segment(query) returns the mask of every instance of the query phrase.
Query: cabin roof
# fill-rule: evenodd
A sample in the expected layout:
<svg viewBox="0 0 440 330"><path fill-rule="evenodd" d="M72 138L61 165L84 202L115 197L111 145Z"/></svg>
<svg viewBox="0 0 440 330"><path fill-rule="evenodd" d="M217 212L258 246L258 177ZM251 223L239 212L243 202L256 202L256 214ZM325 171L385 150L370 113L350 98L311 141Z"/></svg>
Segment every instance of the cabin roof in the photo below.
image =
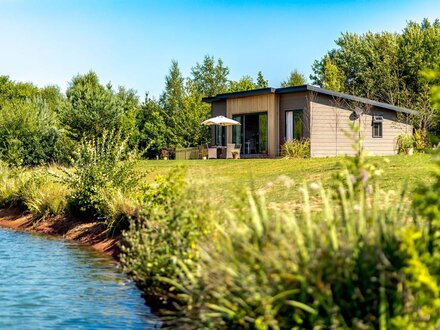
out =
<svg viewBox="0 0 440 330"><path fill-rule="evenodd" d="M270 87L266 88L243 91L219 94L215 96L203 98L202 101L205 102L210 103L231 98L235 98L268 94L282 94L309 91L334 97L362 103L393 111L415 115L417 112L413 110L370 99L333 91L315 86L311 85L299 85L301 86L296 86L281 88L274 88Z"/></svg>

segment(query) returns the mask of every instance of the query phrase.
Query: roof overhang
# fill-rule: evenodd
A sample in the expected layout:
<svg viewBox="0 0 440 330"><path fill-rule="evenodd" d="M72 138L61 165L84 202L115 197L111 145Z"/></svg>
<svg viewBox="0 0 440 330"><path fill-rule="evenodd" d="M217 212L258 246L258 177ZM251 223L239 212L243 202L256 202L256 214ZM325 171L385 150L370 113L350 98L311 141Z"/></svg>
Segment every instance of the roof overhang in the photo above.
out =
<svg viewBox="0 0 440 330"><path fill-rule="evenodd" d="M252 90L236 92L219 94L213 97L210 97L202 98L203 103L204 102L211 103L217 101L226 99L230 98L234 98L250 96L254 96L258 95L275 93L276 89L274 88L269 87L269 88L256 89Z"/></svg>
<svg viewBox="0 0 440 330"><path fill-rule="evenodd" d="M300 92L308 91L343 99L366 104L377 107L407 114L414 115L418 113L413 110L369 99L333 91L310 85L302 85L298 86L274 89L276 88L267 88L238 92L219 94L213 97L202 98L203 102L211 103L217 101L224 100L230 98L234 98L252 96L266 94L280 94Z"/></svg>

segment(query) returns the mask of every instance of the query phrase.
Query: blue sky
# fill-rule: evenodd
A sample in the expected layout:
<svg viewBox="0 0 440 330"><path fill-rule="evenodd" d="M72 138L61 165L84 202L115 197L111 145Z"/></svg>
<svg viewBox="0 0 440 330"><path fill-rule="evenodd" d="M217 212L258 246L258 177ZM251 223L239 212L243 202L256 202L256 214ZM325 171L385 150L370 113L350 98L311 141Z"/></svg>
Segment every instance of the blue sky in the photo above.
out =
<svg viewBox="0 0 440 330"><path fill-rule="evenodd" d="M202 60L206 53L221 58L230 69L230 79L237 79L246 73L254 77L260 69L272 85L276 88L292 69L297 68L308 76L311 72L311 64L336 45L334 41L344 31L362 33L368 31L401 31L409 20L421 21L425 17L433 20L440 17L440 1L407 0L395 1L378 0L362 1L323 0L309 1L202 1L182 0L178 1L80 0L75 1L49 0L0 0L0 75L9 75L14 80L29 81L41 86L57 83L63 90L74 75L92 70L96 71L103 82L111 81L114 86L121 85L136 89L141 97L148 90L152 96L159 96L172 59L176 59L185 75L189 75L191 67Z"/></svg>

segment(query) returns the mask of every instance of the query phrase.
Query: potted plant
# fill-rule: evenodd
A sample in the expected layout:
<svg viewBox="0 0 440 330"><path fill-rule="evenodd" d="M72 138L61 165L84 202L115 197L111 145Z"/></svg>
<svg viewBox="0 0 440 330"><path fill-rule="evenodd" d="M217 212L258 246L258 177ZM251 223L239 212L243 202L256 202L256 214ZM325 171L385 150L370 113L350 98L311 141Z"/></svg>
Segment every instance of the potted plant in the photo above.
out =
<svg viewBox="0 0 440 330"><path fill-rule="evenodd" d="M239 152L235 151L233 151L232 154L233 159L238 159L239 157Z"/></svg>
<svg viewBox="0 0 440 330"><path fill-rule="evenodd" d="M403 134L399 136L398 140L399 146L399 150L404 153L408 155L413 155L414 151L414 142L415 144L414 137L411 135L407 134Z"/></svg>
<svg viewBox="0 0 440 330"><path fill-rule="evenodd" d="M168 160L169 154L169 152L167 148L162 148L161 151L161 155L163 160Z"/></svg>

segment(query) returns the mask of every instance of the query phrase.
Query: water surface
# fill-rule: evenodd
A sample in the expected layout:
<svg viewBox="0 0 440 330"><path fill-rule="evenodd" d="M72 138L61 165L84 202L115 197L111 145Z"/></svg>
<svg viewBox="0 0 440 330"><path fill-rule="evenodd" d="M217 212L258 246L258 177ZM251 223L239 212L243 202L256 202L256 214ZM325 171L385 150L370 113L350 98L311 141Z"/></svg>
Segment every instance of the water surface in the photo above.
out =
<svg viewBox="0 0 440 330"><path fill-rule="evenodd" d="M0 228L0 329L148 329L159 328L136 287L117 268L114 262L101 254L69 242Z"/></svg>

